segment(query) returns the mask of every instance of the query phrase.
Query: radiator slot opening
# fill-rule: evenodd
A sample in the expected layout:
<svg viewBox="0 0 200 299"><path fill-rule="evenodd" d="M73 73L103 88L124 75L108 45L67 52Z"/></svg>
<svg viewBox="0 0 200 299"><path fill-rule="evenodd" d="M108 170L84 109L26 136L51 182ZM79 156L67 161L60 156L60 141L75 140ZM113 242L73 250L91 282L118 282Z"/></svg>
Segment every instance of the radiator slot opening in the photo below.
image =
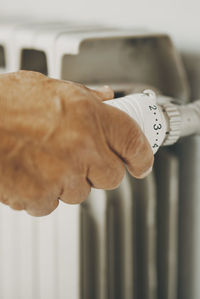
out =
<svg viewBox="0 0 200 299"><path fill-rule="evenodd" d="M6 66L6 65L5 50L3 46L1 44L0 47L0 68L5 68Z"/></svg>
<svg viewBox="0 0 200 299"><path fill-rule="evenodd" d="M155 36L153 37L110 39L89 39L82 42L79 47L79 52L77 55L67 54L63 56L61 74L62 79L66 80L77 81L90 86L109 84L112 86L133 84L144 84L148 86L154 86L164 94L180 98L185 98L182 75L180 74L180 70L177 66L177 56L173 50L171 40L166 36Z"/></svg>
<svg viewBox="0 0 200 299"><path fill-rule="evenodd" d="M20 69L24 70L28 70L35 71L42 73L42 74L47 75L48 74L47 59L45 53L42 51L31 49L26 49L22 50L21 58L21 62Z"/></svg>

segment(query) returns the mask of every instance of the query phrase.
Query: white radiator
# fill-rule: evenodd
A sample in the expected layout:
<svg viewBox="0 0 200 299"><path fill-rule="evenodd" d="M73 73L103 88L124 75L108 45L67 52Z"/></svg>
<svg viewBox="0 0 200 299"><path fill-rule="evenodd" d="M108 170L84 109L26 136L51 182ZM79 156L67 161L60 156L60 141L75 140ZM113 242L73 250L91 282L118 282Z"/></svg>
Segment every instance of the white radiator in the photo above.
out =
<svg viewBox="0 0 200 299"><path fill-rule="evenodd" d="M81 205L71 206L60 203L59 207L51 215L36 219L23 212L16 212L1 204L0 209L0 299L6 299L157 299L175 299L190 288L182 274L186 253L180 255L180 242L184 243L182 225L178 220L181 201L179 194L184 192L184 174L179 175L179 162L183 163L182 152L189 149L181 144L176 149L162 150L157 155L153 174L143 180L135 180L127 174L119 188L113 191L93 190L87 200ZM139 31L58 23L11 22L1 21L0 26L0 66L1 72L15 71L22 68L39 71L52 77L79 81L90 86L109 84L120 94L127 90L136 90L142 86L154 86L167 95L172 95L184 103L188 97L188 87L182 63L168 36L164 34L156 34ZM183 295L181 298L194 299Z"/></svg>

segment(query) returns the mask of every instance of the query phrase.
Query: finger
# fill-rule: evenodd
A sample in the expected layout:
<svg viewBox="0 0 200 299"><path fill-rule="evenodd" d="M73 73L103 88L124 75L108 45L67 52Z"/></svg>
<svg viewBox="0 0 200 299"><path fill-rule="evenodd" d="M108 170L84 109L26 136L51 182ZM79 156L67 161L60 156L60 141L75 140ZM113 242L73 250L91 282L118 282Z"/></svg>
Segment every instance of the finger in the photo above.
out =
<svg viewBox="0 0 200 299"><path fill-rule="evenodd" d="M12 202L9 204L10 208L14 209L15 210L20 210L18 211L23 210L24 210L25 207L23 203L18 201L14 201L16 202Z"/></svg>
<svg viewBox="0 0 200 299"><path fill-rule="evenodd" d="M148 141L140 128L137 123L133 120L125 113L116 108L109 106L105 105L101 111L100 110L104 132L107 142L111 149L121 157L126 164L129 171L134 177L138 178L142 178L146 176L151 170L153 163L154 158L152 150L150 145Z"/></svg>
<svg viewBox="0 0 200 299"><path fill-rule="evenodd" d="M11 208L15 210L22 210L24 209L24 205L22 201L20 201L14 198L15 199L11 201L11 199L9 202L8 196L4 195L0 195L0 202L7 205Z"/></svg>
<svg viewBox="0 0 200 299"><path fill-rule="evenodd" d="M109 86L105 86L107 85L103 86L94 90L95 89L90 89L90 92L95 95L99 97L102 101L104 101L108 100L113 99L114 95L114 93L113 89Z"/></svg>
<svg viewBox="0 0 200 299"><path fill-rule="evenodd" d="M98 88L94 89L89 88L82 84L77 82L68 81L64 80L59 80L59 82L63 82L65 84L69 86L69 85L75 87L75 86L81 88L79 89L90 91L90 93L96 96L102 100L103 101L111 99L113 99L114 95L114 93L113 89L109 86L105 85ZM56 81L58 81L57 79Z"/></svg>
<svg viewBox="0 0 200 299"><path fill-rule="evenodd" d="M5 196L1 195L0 198L0 202L4 204L9 205L9 201L7 196Z"/></svg>
<svg viewBox="0 0 200 299"><path fill-rule="evenodd" d="M31 215L32 216L40 217L41 216L45 216L49 214L55 210L58 206L59 204L59 200L58 199L54 200L51 200L47 205L46 201L42 201L42 202L34 200L33 203L26 208L27 213Z"/></svg>
<svg viewBox="0 0 200 299"><path fill-rule="evenodd" d="M87 181L86 177L85 177L82 175L74 175L72 174L66 179L63 185L62 194L61 192L60 199L64 202L70 204L79 204L85 200L88 196L91 190L91 186L90 185Z"/></svg>
<svg viewBox="0 0 200 299"><path fill-rule="evenodd" d="M90 160L89 165L88 173L87 175L88 179L91 183L92 186L99 189L103 189L110 190L115 188L118 187L125 174L125 169L122 161L108 148L102 148L104 149L99 149L101 153L102 154Z"/></svg>

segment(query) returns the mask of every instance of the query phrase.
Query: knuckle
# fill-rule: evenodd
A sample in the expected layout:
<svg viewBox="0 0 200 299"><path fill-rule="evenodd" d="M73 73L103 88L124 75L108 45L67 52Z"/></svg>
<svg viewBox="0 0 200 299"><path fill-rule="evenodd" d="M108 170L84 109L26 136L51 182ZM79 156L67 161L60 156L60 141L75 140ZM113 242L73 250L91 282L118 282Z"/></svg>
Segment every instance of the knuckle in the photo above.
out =
<svg viewBox="0 0 200 299"><path fill-rule="evenodd" d="M48 215L54 211L57 207L59 204L59 200L53 200L53 201L46 203L45 201L45 204L30 205L26 208L26 212L30 215L32 216L39 217Z"/></svg>
<svg viewBox="0 0 200 299"><path fill-rule="evenodd" d="M65 203L73 205L77 204L81 204L84 200L85 201L88 195L87 193L87 196L81 196L81 194L78 196L67 196L63 194L61 197L61 200Z"/></svg>
<svg viewBox="0 0 200 299"><path fill-rule="evenodd" d="M63 191L60 196L60 199L64 202L70 204L79 204L83 202L88 196L91 190L91 188L87 181L86 180L85 176L81 176L77 175L73 176L74 175L70 176L64 184Z"/></svg>
<svg viewBox="0 0 200 299"><path fill-rule="evenodd" d="M27 77L31 78L29 77L33 78L32 77L38 78L42 78L46 77L46 76L39 72L26 70L20 70L15 74L18 76L27 78Z"/></svg>
<svg viewBox="0 0 200 299"><path fill-rule="evenodd" d="M107 189L108 190L114 189L119 186L119 185L123 178L125 173L125 168L122 162L118 158L114 158L110 156L110 159L105 157L101 159L97 162L92 165L88 174L90 180L92 184L95 188Z"/></svg>
<svg viewBox="0 0 200 299"><path fill-rule="evenodd" d="M90 114L91 110L95 109L94 108L94 103L90 100L92 99L85 98L83 99L81 99L77 104L78 106L77 107L80 111L82 113Z"/></svg>
<svg viewBox="0 0 200 299"><path fill-rule="evenodd" d="M9 201L7 197L3 196L0 197L0 202L4 204L9 205Z"/></svg>
<svg viewBox="0 0 200 299"><path fill-rule="evenodd" d="M24 204L21 202L19 202L15 201L17 202L12 202L9 204L10 208L14 209L15 210L24 210Z"/></svg>
<svg viewBox="0 0 200 299"><path fill-rule="evenodd" d="M98 101L95 101L95 98L91 98L91 96L90 95L86 96L80 95L79 98L73 101L75 107L74 108L78 111L83 112L81 113L86 113L91 114L89 113L94 112L98 103Z"/></svg>

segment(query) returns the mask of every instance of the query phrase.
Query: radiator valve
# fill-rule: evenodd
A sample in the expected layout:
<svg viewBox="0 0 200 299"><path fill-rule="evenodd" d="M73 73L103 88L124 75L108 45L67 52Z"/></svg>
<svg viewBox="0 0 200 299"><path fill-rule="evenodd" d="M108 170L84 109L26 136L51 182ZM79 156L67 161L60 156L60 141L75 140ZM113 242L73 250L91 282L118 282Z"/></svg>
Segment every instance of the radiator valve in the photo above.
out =
<svg viewBox="0 0 200 299"><path fill-rule="evenodd" d="M107 101L105 103L121 110L128 114L133 119L136 121L144 133L150 143L154 154L155 154L161 145L171 145L177 142L180 137L200 133L200 100L197 101L191 104L181 106L173 103L174 99L168 97L157 95L151 90L146 90L142 93L132 94L127 96Z"/></svg>

